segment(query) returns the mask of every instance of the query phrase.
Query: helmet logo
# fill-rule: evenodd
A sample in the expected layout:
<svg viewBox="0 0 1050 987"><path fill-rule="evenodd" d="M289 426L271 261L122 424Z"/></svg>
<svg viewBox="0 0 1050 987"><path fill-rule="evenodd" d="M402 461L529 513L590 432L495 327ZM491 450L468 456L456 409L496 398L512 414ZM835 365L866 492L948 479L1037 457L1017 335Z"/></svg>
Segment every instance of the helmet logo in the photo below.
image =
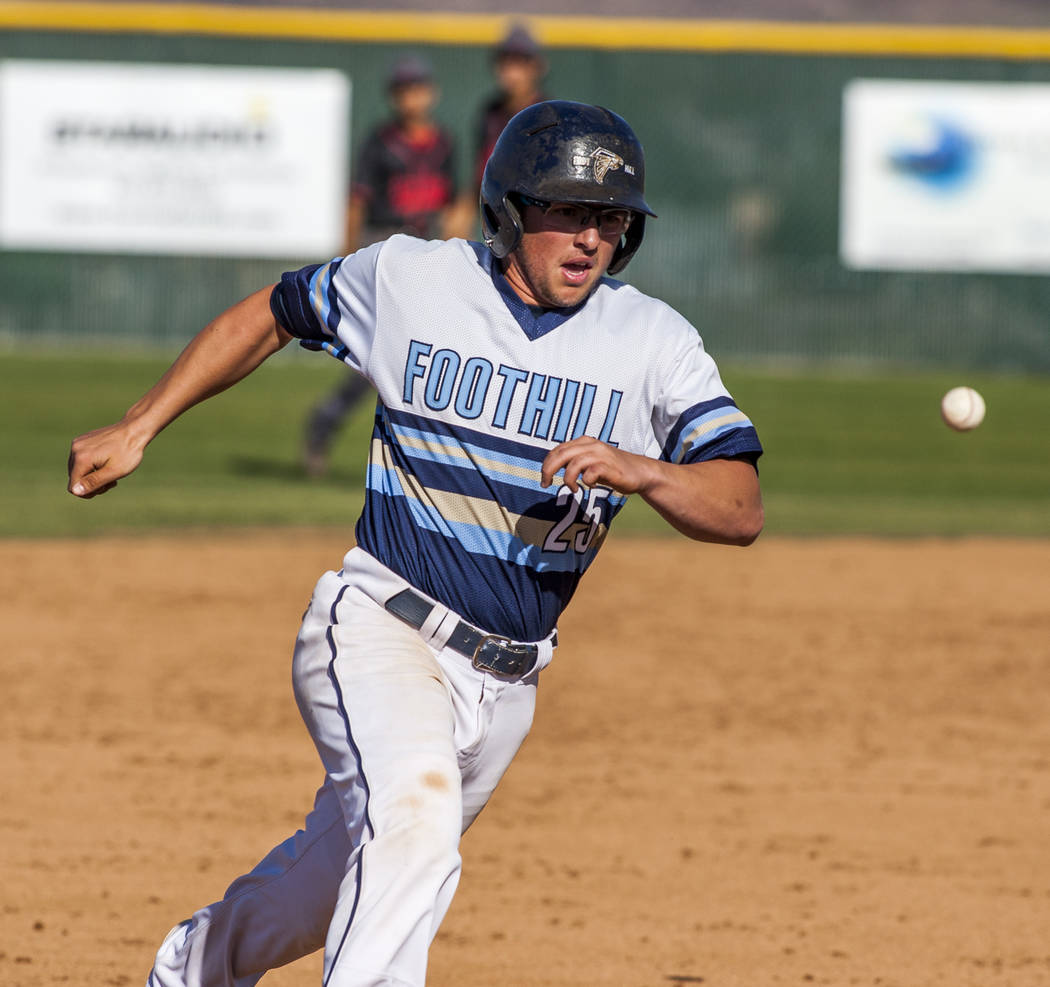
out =
<svg viewBox="0 0 1050 987"><path fill-rule="evenodd" d="M615 171L624 166L624 161L622 157L602 147L598 147L589 154L581 153L579 149L572 155L572 165L576 168L585 168L592 165L595 182L603 184L605 176L611 171ZM633 168L629 167L624 168L629 174L633 173Z"/></svg>

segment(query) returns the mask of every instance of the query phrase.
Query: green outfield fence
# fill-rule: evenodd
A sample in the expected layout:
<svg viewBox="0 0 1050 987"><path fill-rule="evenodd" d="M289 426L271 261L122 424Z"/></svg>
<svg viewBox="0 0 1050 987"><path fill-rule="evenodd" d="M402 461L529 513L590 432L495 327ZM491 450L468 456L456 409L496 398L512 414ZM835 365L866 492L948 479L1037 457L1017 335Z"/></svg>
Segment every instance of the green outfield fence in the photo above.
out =
<svg viewBox="0 0 1050 987"><path fill-rule="evenodd" d="M629 281L673 304L699 327L710 348L722 358L766 362L885 364L1050 372L1050 279L1044 276L855 272L842 267L838 254L841 91L856 77L991 81L1050 81L1050 31L567 18L541 17L529 21L550 52L549 94L609 105L633 123L647 149L649 199L660 218L650 225L645 247L625 273ZM488 54L507 19L449 14L334 12L171 4L0 2L0 57L338 68L353 79L352 143L384 113L382 83L392 58L406 50L425 52L434 64L443 90L438 116L460 137L463 174L475 110L489 85ZM218 311L288 269L319 258L290 257L283 261L5 252L0 253L0 335L17 345L61 341L175 345Z"/></svg>

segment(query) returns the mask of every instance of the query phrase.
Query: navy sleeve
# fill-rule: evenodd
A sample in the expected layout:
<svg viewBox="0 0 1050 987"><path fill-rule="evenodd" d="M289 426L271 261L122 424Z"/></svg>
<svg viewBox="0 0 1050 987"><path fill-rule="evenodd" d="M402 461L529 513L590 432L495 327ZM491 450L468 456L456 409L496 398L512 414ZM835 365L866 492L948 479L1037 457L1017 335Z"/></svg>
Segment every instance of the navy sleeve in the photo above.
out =
<svg viewBox="0 0 1050 987"><path fill-rule="evenodd" d="M309 302L311 278L323 265L317 264L307 266L297 271L284 273L271 292L270 301L271 312L279 325L298 339L323 341L331 339L331 332L326 332L321 325L315 312Z"/></svg>

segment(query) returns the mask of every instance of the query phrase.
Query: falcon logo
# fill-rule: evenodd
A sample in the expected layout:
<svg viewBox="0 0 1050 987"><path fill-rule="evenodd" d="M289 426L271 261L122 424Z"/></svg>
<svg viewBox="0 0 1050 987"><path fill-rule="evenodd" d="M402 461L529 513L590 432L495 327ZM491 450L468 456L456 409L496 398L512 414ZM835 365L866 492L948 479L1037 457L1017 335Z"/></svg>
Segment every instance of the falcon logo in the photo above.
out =
<svg viewBox="0 0 1050 987"><path fill-rule="evenodd" d="M606 149L600 147L588 154L577 152L573 154L572 163L575 168L584 168L592 165L595 180L598 184L602 184L607 173L623 167L628 174L633 174L634 168L625 165L622 157Z"/></svg>
<svg viewBox="0 0 1050 987"><path fill-rule="evenodd" d="M600 184L602 184L607 173L611 170L615 170L621 167L624 163L622 157L602 148L599 148L593 152L592 156L595 179Z"/></svg>

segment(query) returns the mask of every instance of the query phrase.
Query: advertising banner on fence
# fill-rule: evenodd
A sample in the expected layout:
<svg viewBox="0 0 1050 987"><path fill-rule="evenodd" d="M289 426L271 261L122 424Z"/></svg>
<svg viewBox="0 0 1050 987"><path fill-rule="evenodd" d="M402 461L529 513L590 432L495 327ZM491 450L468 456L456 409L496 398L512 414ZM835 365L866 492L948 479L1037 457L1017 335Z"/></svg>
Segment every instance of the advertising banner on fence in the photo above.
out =
<svg viewBox="0 0 1050 987"><path fill-rule="evenodd" d="M1033 273L1050 271L1050 84L945 82L862 79L851 82L844 90L840 230L840 254L845 265L859 269L879 269Z"/></svg>
<svg viewBox="0 0 1050 987"><path fill-rule="evenodd" d="M338 71L120 63L7 60L0 62L0 246L11 249L287 257L331 255L339 251L344 232L350 99L349 80Z"/></svg>

